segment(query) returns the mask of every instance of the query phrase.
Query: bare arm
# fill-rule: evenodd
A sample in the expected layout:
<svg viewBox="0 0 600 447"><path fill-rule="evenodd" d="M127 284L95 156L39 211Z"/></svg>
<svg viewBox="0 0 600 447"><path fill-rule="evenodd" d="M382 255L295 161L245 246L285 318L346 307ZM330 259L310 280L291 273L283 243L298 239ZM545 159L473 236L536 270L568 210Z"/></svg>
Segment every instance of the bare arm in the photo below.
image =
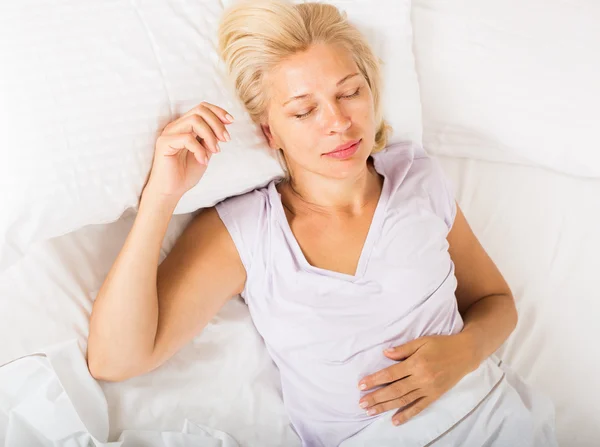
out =
<svg viewBox="0 0 600 447"><path fill-rule="evenodd" d="M517 313L512 293L501 273L478 241L461 210L457 204L457 212L454 224L447 238L449 245L449 252L455 265L455 274L458 284L456 292L458 307L464 321L464 327L462 332L469 340L473 348L474 357L477 366L486 358L495 352L509 336L516 326L517 320Z"/></svg>
<svg viewBox="0 0 600 447"><path fill-rule="evenodd" d="M143 198L139 213L125 244L97 296L92 312L88 345L88 364L92 375L97 379L117 381L148 372L163 363L204 328L209 321L230 298L241 292L245 279L245 271L230 236L214 209L205 210L194 219L182 234L165 260L157 268L161 244L173 209L173 204L162 203L152 198Z"/></svg>
<svg viewBox="0 0 600 447"><path fill-rule="evenodd" d="M506 282L473 233L459 207L454 223L447 237L450 255L455 265L455 273L458 283L456 294L457 304L464 321L463 332L451 335L431 335L420 337L384 352L387 357L399 362L363 378L359 383L359 388L363 383L366 390L383 385L383 387L362 397L359 401L374 414L399 408L392 420L402 424L423 410L458 383L465 375L474 370L503 343L513 330L517 320L516 310L511 292Z"/></svg>
<svg viewBox="0 0 600 447"><path fill-rule="evenodd" d="M211 104L203 103L167 126L158 139L151 174L143 193L137 217L123 247L96 297L91 316L88 343L88 364L91 374L97 379L117 381L148 372L161 364L204 328L227 300L241 292L246 279L245 271L231 237L214 208L203 211L187 227L164 262L158 267L161 245L174 209L182 195L197 183L203 175L211 155L219 151L217 141L228 141L224 124L229 122L224 110Z"/></svg>

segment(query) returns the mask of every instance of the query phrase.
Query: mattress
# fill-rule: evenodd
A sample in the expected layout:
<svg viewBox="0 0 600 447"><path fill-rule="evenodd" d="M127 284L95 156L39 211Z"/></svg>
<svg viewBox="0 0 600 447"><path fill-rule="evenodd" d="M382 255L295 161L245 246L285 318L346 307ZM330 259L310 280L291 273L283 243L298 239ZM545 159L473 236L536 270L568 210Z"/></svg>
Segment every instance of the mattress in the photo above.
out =
<svg viewBox="0 0 600 447"><path fill-rule="evenodd" d="M589 340L600 340L600 329L595 325L600 306L597 278L600 234L597 230L600 206L600 180L576 178L540 168L456 158L439 157L455 186L457 199L477 236L506 277L515 295L520 317L517 329L498 353L530 384L551 396L556 406L559 443L570 446L593 446L600 435L595 416L600 412L600 359L589 352ZM278 370L272 362L241 298L228 302L200 334L160 368L148 374L119 383L99 383L108 403L109 440L117 440L124 430L180 431L186 420L229 433L242 446L300 446L282 404ZM0 315L4 316L0 331L0 339L10 341L0 348L0 365L16 358L66 340L76 339L84 350L93 299L133 223L134 216L130 212L114 223L87 227L73 233L39 244L0 276ZM163 258L192 216L181 215L173 218L163 245Z"/></svg>

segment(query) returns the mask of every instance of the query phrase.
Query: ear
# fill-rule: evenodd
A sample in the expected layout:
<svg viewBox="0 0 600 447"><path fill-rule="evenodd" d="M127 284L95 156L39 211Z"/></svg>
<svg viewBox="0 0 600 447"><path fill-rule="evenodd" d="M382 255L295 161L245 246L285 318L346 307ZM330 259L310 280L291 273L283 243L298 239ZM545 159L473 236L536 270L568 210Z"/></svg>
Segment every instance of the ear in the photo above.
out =
<svg viewBox="0 0 600 447"><path fill-rule="evenodd" d="M260 125L263 132L268 142L269 146L273 149L279 149L279 145L276 144L275 139L272 133L269 125L265 123L264 123Z"/></svg>

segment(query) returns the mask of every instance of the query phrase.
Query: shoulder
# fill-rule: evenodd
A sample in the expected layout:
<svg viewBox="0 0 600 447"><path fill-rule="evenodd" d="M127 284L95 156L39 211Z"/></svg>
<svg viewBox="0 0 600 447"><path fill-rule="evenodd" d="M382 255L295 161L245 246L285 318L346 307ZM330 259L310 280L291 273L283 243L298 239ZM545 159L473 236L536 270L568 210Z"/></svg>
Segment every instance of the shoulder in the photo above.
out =
<svg viewBox="0 0 600 447"><path fill-rule="evenodd" d="M445 179L445 173L438 159L434 156L430 156L422 146L413 142L403 142L389 145L379 152L374 154L374 158L385 175L394 177L399 172L403 172L407 175L414 176L418 176L429 181L437 181Z"/></svg>
<svg viewBox="0 0 600 447"><path fill-rule="evenodd" d="M379 158L378 163L385 175L391 177L395 192L404 198L409 197L426 196L427 201L437 215L443 219L449 228L452 226L456 212L456 206L454 194L454 186L439 160L434 156L430 156L421 145L411 142L391 144L374 156Z"/></svg>
<svg viewBox="0 0 600 447"><path fill-rule="evenodd" d="M267 185L267 186L243 193L235 196L229 197L220 202L215 205L215 208L219 215L227 215L232 217L241 218L250 217L264 211L269 202L268 195L268 190L271 184Z"/></svg>
<svg viewBox="0 0 600 447"><path fill-rule="evenodd" d="M410 141L400 142L391 144L387 146L380 151L376 153L373 157L380 160L380 162L385 162L386 165L390 164L394 166L402 163L410 165L415 162L424 161L431 159L425 150L420 144Z"/></svg>
<svg viewBox="0 0 600 447"><path fill-rule="evenodd" d="M410 189L414 187L414 182L427 182L431 180L434 162L428 155L421 145L410 141L408 142L396 143L387 146L379 152L373 155L374 164L377 171L385 177L388 182L392 184L393 191Z"/></svg>
<svg viewBox="0 0 600 447"><path fill-rule="evenodd" d="M236 196L229 197L215 205L215 210L233 237L236 232L246 238L251 234L253 235L261 228L268 223L271 210L270 190L274 187L274 181L265 186Z"/></svg>
<svg viewBox="0 0 600 447"><path fill-rule="evenodd" d="M234 242L247 272L249 271L258 248L264 240L264 236L268 233L268 229L270 222L271 208L270 191L274 186L274 180L268 185L224 200L215 205L215 209Z"/></svg>

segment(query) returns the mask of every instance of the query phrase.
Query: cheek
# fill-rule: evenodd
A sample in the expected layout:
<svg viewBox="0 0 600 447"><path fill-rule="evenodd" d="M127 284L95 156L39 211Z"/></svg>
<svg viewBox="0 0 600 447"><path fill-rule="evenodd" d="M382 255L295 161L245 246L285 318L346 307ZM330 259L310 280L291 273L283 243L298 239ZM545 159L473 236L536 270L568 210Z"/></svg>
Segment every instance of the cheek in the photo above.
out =
<svg viewBox="0 0 600 447"><path fill-rule="evenodd" d="M273 122L272 127L273 134L273 139L276 145L281 148L281 147L285 148L288 144L290 139L290 134L292 130L289 125L285 120L279 118Z"/></svg>
<svg viewBox="0 0 600 447"><path fill-rule="evenodd" d="M355 125L359 127L364 131L369 132L369 129L375 127L375 117L374 108L372 102L365 100L355 104L352 107L351 114L352 112L352 119Z"/></svg>
<svg viewBox="0 0 600 447"><path fill-rule="evenodd" d="M276 141L279 147L283 148L289 158L299 161L307 157L310 152L306 149L314 146L314 142L319 134L315 132L314 127L308 123L302 122L295 122L291 120L285 123L280 123L278 130L278 137Z"/></svg>
<svg viewBox="0 0 600 447"><path fill-rule="evenodd" d="M348 107L350 107L352 111L363 119L366 119L370 117L374 117L374 103L371 94L364 94L364 95L352 101L350 101Z"/></svg>
<svg viewBox="0 0 600 447"><path fill-rule="evenodd" d="M314 140L322 136L323 130L323 120L319 113L317 113L304 120L291 119L288 128L288 138L293 141L301 144L308 145L313 144Z"/></svg>

